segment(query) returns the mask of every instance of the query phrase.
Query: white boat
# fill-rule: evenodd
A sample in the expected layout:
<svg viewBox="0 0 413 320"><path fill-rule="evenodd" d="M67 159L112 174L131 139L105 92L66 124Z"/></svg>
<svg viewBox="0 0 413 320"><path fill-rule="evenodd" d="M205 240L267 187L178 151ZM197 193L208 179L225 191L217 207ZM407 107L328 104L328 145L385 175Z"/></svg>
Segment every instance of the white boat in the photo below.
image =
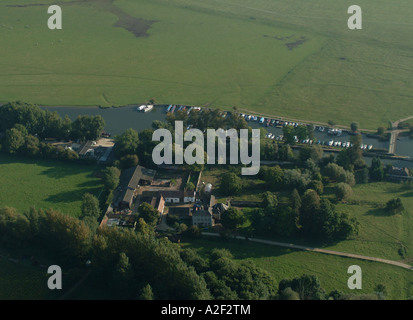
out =
<svg viewBox="0 0 413 320"><path fill-rule="evenodd" d="M137 110L137 111L142 112L147 112L153 109L154 106L152 105L142 105L138 107Z"/></svg>

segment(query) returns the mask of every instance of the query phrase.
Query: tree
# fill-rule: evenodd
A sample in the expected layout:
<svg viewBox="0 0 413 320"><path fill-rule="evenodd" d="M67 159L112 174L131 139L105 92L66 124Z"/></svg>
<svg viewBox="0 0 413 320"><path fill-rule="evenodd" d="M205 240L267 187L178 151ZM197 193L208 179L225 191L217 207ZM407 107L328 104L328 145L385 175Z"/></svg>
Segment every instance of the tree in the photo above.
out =
<svg viewBox="0 0 413 320"><path fill-rule="evenodd" d="M359 170L355 171L355 177L356 183L360 184L364 184L368 183L369 179L369 169L365 167Z"/></svg>
<svg viewBox="0 0 413 320"><path fill-rule="evenodd" d="M400 198L394 198L396 199L389 200L386 204L386 211L390 213L391 214L398 214L402 213L405 209L404 210L404 206Z"/></svg>
<svg viewBox="0 0 413 320"><path fill-rule="evenodd" d="M314 275L303 274L301 277L293 279L291 282L291 289L296 292L297 292L301 300L324 300L326 295L326 294L320 283L318 278Z"/></svg>
<svg viewBox="0 0 413 320"><path fill-rule="evenodd" d="M103 183L105 187L108 191L113 191L119 184L120 171L118 168L114 167L106 167L103 171Z"/></svg>
<svg viewBox="0 0 413 320"><path fill-rule="evenodd" d="M336 196L339 201L343 201L346 200L352 196L353 192L351 187L349 184L342 182L340 183L338 183L336 187Z"/></svg>
<svg viewBox="0 0 413 320"><path fill-rule="evenodd" d="M139 161L138 156L135 154L129 154L120 158L120 162L122 169L125 169L138 166Z"/></svg>
<svg viewBox="0 0 413 320"><path fill-rule="evenodd" d="M309 183L308 188L311 189L312 189L316 191L319 195L323 194L324 190L324 186L322 182L323 181L313 180Z"/></svg>
<svg viewBox="0 0 413 320"><path fill-rule="evenodd" d="M290 197L290 203L291 207L294 211L297 215L298 214L302 205L301 198L297 190L298 189L293 189L293 190Z"/></svg>
<svg viewBox="0 0 413 320"><path fill-rule="evenodd" d="M363 153L361 149L362 142L362 138L361 134L357 134L352 136L351 136L350 140L351 146L347 149L346 149L350 160L350 164L355 164L363 158Z"/></svg>
<svg viewBox="0 0 413 320"><path fill-rule="evenodd" d="M89 140L95 140L99 138L101 133L105 126L105 122L102 116L98 115L97 116L83 115L79 115L75 121L71 125L71 137L74 139L78 139L82 141Z"/></svg>
<svg viewBox="0 0 413 320"><path fill-rule="evenodd" d="M236 231L241 225L245 223L247 219L243 211L233 207L230 207L229 209L224 212L221 216L221 220L223 227L231 231Z"/></svg>
<svg viewBox="0 0 413 320"><path fill-rule="evenodd" d="M289 287L288 287L284 289L279 293L279 300L300 300L299 294L293 290Z"/></svg>
<svg viewBox="0 0 413 320"><path fill-rule="evenodd" d="M283 132L284 140L285 140L287 144L295 144L294 135L295 137L295 132L294 127L290 126L287 126L283 127Z"/></svg>
<svg viewBox="0 0 413 320"><path fill-rule="evenodd" d="M82 198L81 213L82 211L81 218L83 218L87 216L91 216L97 218L100 216L100 212L99 201L95 196L89 193L85 193Z"/></svg>
<svg viewBox="0 0 413 320"><path fill-rule="evenodd" d="M351 129L353 133L356 133L357 132L359 128L359 124L357 122L353 122L352 124L351 122Z"/></svg>
<svg viewBox="0 0 413 320"><path fill-rule="evenodd" d="M127 255L123 251L119 255L119 259L115 268L112 280L112 286L117 296L124 298L130 298L135 288L134 278L134 272L131 264Z"/></svg>
<svg viewBox="0 0 413 320"><path fill-rule="evenodd" d="M117 155L120 156L124 156L130 154L136 154L138 150L139 142L139 135L137 131L133 129L129 128L131 129L128 129L122 134L115 137L116 148L115 150Z"/></svg>
<svg viewBox="0 0 413 320"><path fill-rule="evenodd" d="M303 229L303 232L307 234L315 234L317 229L317 216L320 205L320 197L316 191L309 188L304 194L301 199L302 203L299 218L299 222Z"/></svg>
<svg viewBox="0 0 413 320"><path fill-rule="evenodd" d="M309 159L311 158L311 148L307 145L300 149L299 153L299 157L300 161L304 163L305 162Z"/></svg>
<svg viewBox="0 0 413 320"><path fill-rule="evenodd" d="M194 182L193 184L190 180L186 185L186 189L190 191L196 190L195 189L195 187Z"/></svg>
<svg viewBox="0 0 413 320"><path fill-rule="evenodd" d="M324 152L321 146L322 145L313 145L311 148L311 159L312 159L316 162L320 161L323 157Z"/></svg>
<svg viewBox="0 0 413 320"><path fill-rule="evenodd" d="M382 163L380 159L376 157L375 156L372 160L372 163L370 169L370 179L373 181L382 181L384 178L384 171Z"/></svg>
<svg viewBox="0 0 413 320"><path fill-rule="evenodd" d="M160 216L159 212L147 202L143 202L138 208L139 217L143 219L147 224L154 227L157 223Z"/></svg>
<svg viewBox="0 0 413 320"><path fill-rule="evenodd" d="M284 172L281 168L281 167L277 165L278 166L267 168L264 172L264 179L269 185L272 190L277 190L281 188L282 186L283 181L284 177Z"/></svg>
<svg viewBox="0 0 413 320"><path fill-rule="evenodd" d="M32 235L31 233L30 222L27 217L18 213L16 209L7 207L0 209L0 243L2 243L6 246L12 248L16 248L20 246L25 245Z"/></svg>
<svg viewBox="0 0 413 320"><path fill-rule="evenodd" d="M235 173L231 172L227 172L222 175L220 186L220 189L224 194L229 195L235 195L240 193L243 187L243 184L241 178L236 175Z"/></svg>
<svg viewBox="0 0 413 320"><path fill-rule="evenodd" d="M387 290L385 285L381 284L377 284L374 290L379 299L384 300L387 294Z"/></svg>
<svg viewBox="0 0 413 320"><path fill-rule="evenodd" d="M154 296L152 288L149 283L141 289L138 299L141 300L154 300Z"/></svg>
<svg viewBox="0 0 413 320"><path fill-rule="evenodd" d="M10 128L12 129L6 131L5 144L4 142L5 148L10 154L14 154L19 152L20 148L24 145L26 135L16 128Z"/></svg>
<svg viewBox="0 0 413 320"><path fill-rule="evenodd" d="M263 194L262 199L263 197L263 207L266 208L270 208L272 209L278 206L278 200L277 195L268 191L267 191Z"/></svg>
<svg viewBox="0 0 413 320"><path fill-rule="evenodd" d="M80 220L82 220L89 228L92 232L93 233L98 227L98 221L97 221L99 217L101 212L99 204L99 200L93 195L89 193L85 193L82 198L81 213Z"/></svg>

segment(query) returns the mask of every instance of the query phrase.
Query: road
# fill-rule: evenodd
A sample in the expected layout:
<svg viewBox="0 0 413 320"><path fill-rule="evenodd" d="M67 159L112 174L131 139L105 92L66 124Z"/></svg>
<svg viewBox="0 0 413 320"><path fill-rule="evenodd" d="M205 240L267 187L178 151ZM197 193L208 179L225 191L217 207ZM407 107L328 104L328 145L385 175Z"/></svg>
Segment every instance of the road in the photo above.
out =
<svg viewBox="0 0 413 320"><path fill-rule="evenodd" d="M404 122L408 120L413 119L413 116L402 119L400 119L396 121L391 123L392 127L391 136L389 145L389 149L388 153L391 154L395 154L396 152L397 138L400 132L409 131L407 130L399 130L398 127L401 122Z"/></svg>
<svg viewBox="0 0 413 320"><path fill-rule="evenodd" d="M321 253L351 258L370 261L378 262L387 264L399 267L410 270L413 270L413 266L403 263L395 261L373 257L366 256L354 254L335 251L304 246L296 245L287 243L265 240L261 239L249 238L248 241L254 242L276 246L288 248ZM203 232L202 235L211 236L221 236L217 233L211 233ZM236 238L241 240L245 240L245 237L241 236L237 236Z"/></svg>

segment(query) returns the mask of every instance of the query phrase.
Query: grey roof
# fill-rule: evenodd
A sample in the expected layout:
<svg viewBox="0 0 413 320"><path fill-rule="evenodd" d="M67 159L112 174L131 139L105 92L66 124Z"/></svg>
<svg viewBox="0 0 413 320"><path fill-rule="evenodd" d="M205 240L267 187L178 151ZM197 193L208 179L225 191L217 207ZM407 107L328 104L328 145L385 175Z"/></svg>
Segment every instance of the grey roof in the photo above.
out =
<svg viewBox="0 0 413 320"><path fill-rule="evenodd" d="M118 188L120 192L118 200L116 204L119 205L120 202L130 203L133 198L134 193L141 180L152 181L157 171L148 169L138 165L139 166L129 168L122 171L120 178L120 182Z"/></svg>

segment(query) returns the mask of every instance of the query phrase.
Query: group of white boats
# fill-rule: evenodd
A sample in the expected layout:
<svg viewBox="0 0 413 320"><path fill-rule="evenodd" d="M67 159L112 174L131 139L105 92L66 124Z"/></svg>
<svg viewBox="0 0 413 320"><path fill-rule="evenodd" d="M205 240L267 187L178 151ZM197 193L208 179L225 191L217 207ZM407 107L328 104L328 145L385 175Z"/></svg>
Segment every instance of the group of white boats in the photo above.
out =
<svg viewBox="0 0 413 320"><path fill-rule="evenodd" d="M291 122L279 119L273 119L261 117L240 113L240 116L245 118L246 121L256 121L260 124L263 124L267 126L281 127L290 126L296 127L300 125L305 125L307 124L296 122ZM333 147L349 148L352 144L347 141L336 141L332 139L327 141L305 139L300 142L296 135L294 139L296 143L299 143L313 145L311 144L323 145ZM176 111L185 111L189 114L193 110L201 110L201 107L191 107L180 105L169 105L166 109L166 113L173 113ZM338 137L342 135L343 131L342 129L335 128L331 128L320 126L315 126L315 130L317 130L320 132L326 132L330 135L334 135ZM285 140L283 135L276 135L272 133L267 133L265 138L281 141ZM154 105L142 105L136 109L140 112L147 112L153 109ZM373 149L373 145L362 144L360 148L364 150L369 150ZM227 116L226 111L222 116Z"/></svg>
<svg viewBox="0 0 413 320"><path fill-rule="evenodd" d="M309 139L305 139L301 141L299 140L297 136L294 136L294 141L297 143L307 144L311 145L315 144L319 145L323 145L331 147L335 147L348 148L354 145L349 142L336 141L332 140L326 141L317 140L317 141ZM265 138L272 139L279 141L283 141L284 140L284 136L283 135L279 135L277 136L272 133L267 133ZM372 145L363 144L359 147L364 150L371 150L373 149L373 145Z"/></svg>
<svg viewBox="0 0 413 320"><path fill-rule="evenodd" d="M176 111L186 111L188 115L192 110L201 110L201 107L191 107L180 105L181 106L175 105L169 105L166 110L166 113L174 113Z"/></svg>

